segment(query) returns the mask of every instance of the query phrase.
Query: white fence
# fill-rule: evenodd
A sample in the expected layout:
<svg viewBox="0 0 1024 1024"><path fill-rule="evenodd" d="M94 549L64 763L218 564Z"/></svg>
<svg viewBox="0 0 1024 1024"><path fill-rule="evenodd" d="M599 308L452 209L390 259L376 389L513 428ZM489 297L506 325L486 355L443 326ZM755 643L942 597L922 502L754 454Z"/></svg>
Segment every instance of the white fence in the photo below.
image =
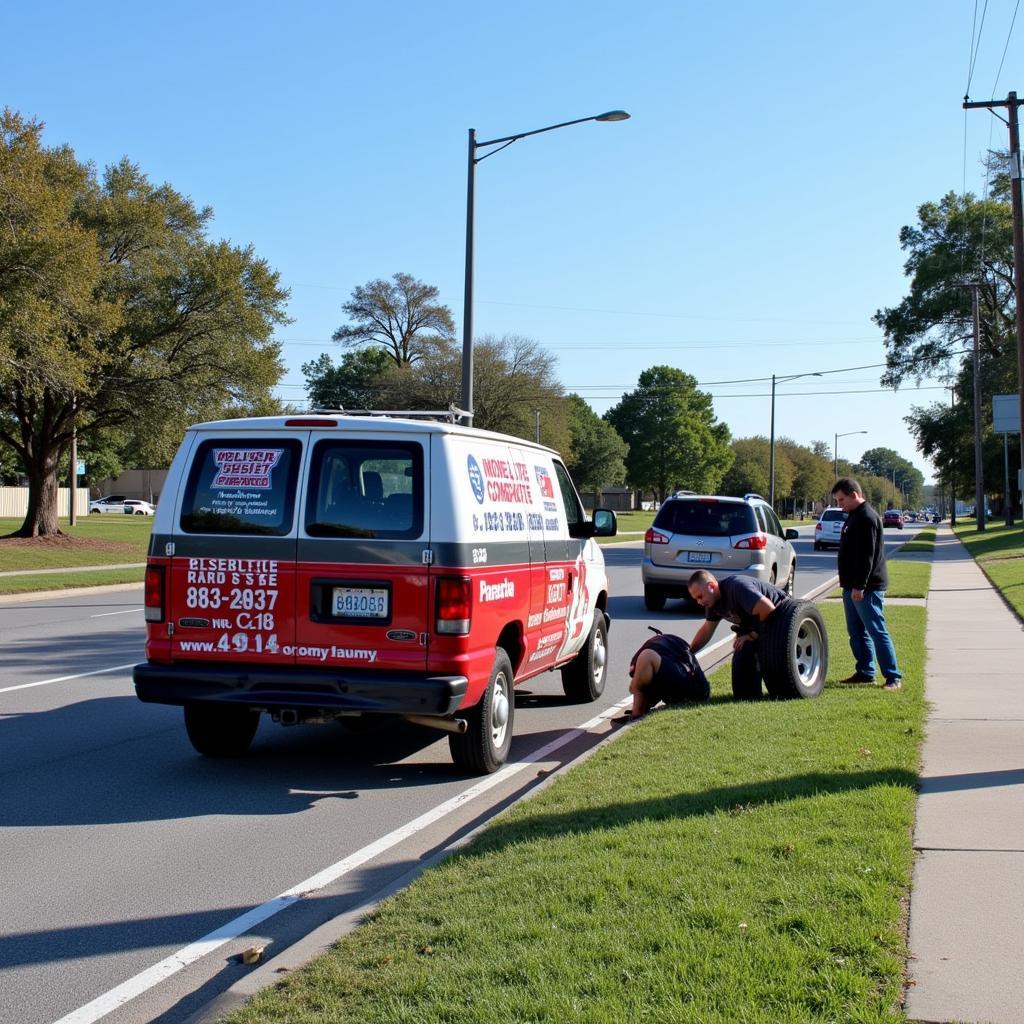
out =
<svg viewBox="0 0 1024 1024"><path fill-rule="evenodd" d="M0 487L0 518L24 518L28 509L28 487ZM76 489L75 506L76 515L87 516L90 497L88 488L81 487ZM58 491L58 517L69 518L69 499L70 489L62 486Z"/></svg>

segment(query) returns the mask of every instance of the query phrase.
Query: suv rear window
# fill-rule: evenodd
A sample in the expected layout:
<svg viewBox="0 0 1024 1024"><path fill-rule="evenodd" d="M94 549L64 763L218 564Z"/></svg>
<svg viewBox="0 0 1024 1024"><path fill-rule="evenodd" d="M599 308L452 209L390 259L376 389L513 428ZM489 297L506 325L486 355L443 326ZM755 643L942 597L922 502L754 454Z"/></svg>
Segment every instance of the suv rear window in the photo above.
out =
<svg viewBox="0 0 1024 1024"><path fill-rule="evenodd" d="M305 531L312 536L385 538L408 539L419 537L423 530L423 448L415 443L328 440L319 442L314 449L305 516Z"/></svg>
<svg viewBox="0 0 1024 1024"><path fill-rule="evenodd" d="M728 502L676 500L666 502L659 511L653 523L655 527L672 533L702 536L729 536L759 532L753 509L748 505Z"/></svg>
<svg viewBox="0 0 1024 1024"><path fill-rule="evenodd" d="M185 493L180 525L184 531L198 533L286 535L291 531L300 451L299 441L289 439L247 439L243 442L236 439L203 441L197 449Z"/></svg>
<svg viewBox="0 0 1024 1024"><path fill-rule="evenodd" d="M841 510L835 509L827 509L822 514L821 521L846 520L848 514Z"/></svg>

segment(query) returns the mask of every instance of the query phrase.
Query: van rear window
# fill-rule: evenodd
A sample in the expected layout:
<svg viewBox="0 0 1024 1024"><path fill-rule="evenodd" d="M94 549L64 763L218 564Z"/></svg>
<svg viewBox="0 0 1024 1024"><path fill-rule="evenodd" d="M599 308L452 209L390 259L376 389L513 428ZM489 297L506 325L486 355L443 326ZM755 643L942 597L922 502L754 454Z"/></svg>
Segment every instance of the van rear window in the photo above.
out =
<svg viewBox="0 0 1024 1024"><path fill-rule="evenodd" d="M314 448L305 515L305 531L312 536L410 539L419 537L423 530L423 448L417 443L337 440L320 441Z"/></svg>
<svg viewBox="0 0 1024 1024"><path fill-rule="evenodd" d="M183 531L197 533L287 535L292 529L297 475L301 449L298 441L290 439L246 439L243 443L236 439L203 441L197 449L186 488L180 525Z"/></svg>
<svg viewBox="0 0 1024 1024"><path fill-rule="evenodd" d="M667 501L659 511L653 524L657 528L677 534L704 536L728 536L758 532L758 528L752 507L730 502L684 500Z"/></svg>

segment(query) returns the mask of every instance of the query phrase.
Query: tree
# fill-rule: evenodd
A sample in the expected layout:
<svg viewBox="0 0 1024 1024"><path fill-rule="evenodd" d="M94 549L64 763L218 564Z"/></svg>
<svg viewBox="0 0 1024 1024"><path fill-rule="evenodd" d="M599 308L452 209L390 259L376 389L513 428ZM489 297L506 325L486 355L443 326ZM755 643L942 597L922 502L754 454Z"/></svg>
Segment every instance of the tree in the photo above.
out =
<svg viewBox="0 0 1024 1024"><path fill-rule="evenodd" d="M721 489L722 494L739 496L752 492L767 496L770 489L770 440L763 435L749 438L737 439L732 442L734 461L722 480ZM777 443L775 464L776 476L776 496L788 495L792 487L793 465L789 456Z"/></svg>
<svg viewBox="0 0 1024 1024"><path fill-rule="evenodd" d="M302 371L306 378L309 403L314 408L348 410L385 408L381 403L386 393L388 372L395 367L385 350L376 347L362 349L347 353L342 358L340 365L336 365L326 353L316 360L303 364Z"/></svg>
<svg viewBox="0 0 1024 1024"><path fill-rule="evenodd" d="M923 498L924 474L891 448L877 447L864 452L856 471L862 475L873 475L892 484L892 499L894 504L901 505L905 504L915 507L921 504Z"/></svg>
<svg viewBox="0 0 1024 1024"><path fill-rule="evenodd" d="M695 377L673 367L656 366L642 372L635 390L626 394L605 416L630 447L626 461L628 481L635 487L655 492L662 501L675 486L706 492L715 492L733 459L728 426L715 420L711 396L697 389Z"/></svg>
<svg viewBox="0 0 1024 1024"><path fill-rule="evenodd" d="M450 342L454 336L454 322L449 308L438 302L439 290L401 272L395 274L390 282L382 279L373 280L354 289L351 298L341 307L352 321L334 331L333 339L349 346L375 345L381 347L399 368L421 361L432 347L441 342Z"/></svg>
<svg viewBox="0 0 1024 1024"><path fill-rule="evenodd" d="M212 215L166 185L155 186L127 159L107 169L101 181L65 147L46 149L41 143L42 125L7 111L0 122L0 210L5 226L0 245L0 354L4 367L0 394L0 441L20 457L29 481L29 508L20 536L59 533L57 521L57 469L74 427L82 438L130 424L140 449L173 450L186 423L227 407L242 411L265 406L282 371L278 345L269 339L275 325L286 322L278 276L249 249L207 240L204 233Z"/></svg>
<svg viewBox="0 0 1024 1024"><path fill-rule="evenodd" d="M830 501L830 491L833 484L832 462L830 450L823 442L816 442L810 447L799 445L787 438L777 440L777 448L785 451L792 463L794 472L789 496L804 507L819 501L827 505Z"/></svg>
<svg viewBox="0 0 1024 1024"><path fill-rule="evenodd" d="M566 463L572 477L579 489L597 492L608 485L623 483L626 478L625 459L629 448L611 424L599 417L582 397L572 393L567 398L569 427L571 438L571 447L566 455Z"/></svg>

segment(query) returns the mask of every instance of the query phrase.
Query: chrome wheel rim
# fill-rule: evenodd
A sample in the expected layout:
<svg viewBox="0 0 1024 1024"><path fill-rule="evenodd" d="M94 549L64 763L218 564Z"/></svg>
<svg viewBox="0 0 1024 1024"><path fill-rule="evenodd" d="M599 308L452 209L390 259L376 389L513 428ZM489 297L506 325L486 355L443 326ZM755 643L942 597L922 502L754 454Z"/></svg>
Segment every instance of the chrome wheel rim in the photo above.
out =
<svg viewBox="0 0 1024 1024"><path fill-rule="evenodd" d="M794 663L801 687L807 689L813 688L820 676L824 659L824 639L821 629L813 619L808 618L801 621L797 634L794 655Z"/></svg>
<svg viewBox="0 0 1024 1024"><path fill-rule="evenodd" d="M593 664L592 677L595 684L600 684L604 676L606 667L607 657L607 648L603 629L599 628L595 630L593 642Z"/></svg>
<svg viewBox="0 0 1024 1024"><path fill-rule="evenodd" d="M496 750L503 746L508 729L510 713L510 697L508 680L503 672L498 674L494 681L491 703L490 716L490 729L491 741Z"/></svg>

